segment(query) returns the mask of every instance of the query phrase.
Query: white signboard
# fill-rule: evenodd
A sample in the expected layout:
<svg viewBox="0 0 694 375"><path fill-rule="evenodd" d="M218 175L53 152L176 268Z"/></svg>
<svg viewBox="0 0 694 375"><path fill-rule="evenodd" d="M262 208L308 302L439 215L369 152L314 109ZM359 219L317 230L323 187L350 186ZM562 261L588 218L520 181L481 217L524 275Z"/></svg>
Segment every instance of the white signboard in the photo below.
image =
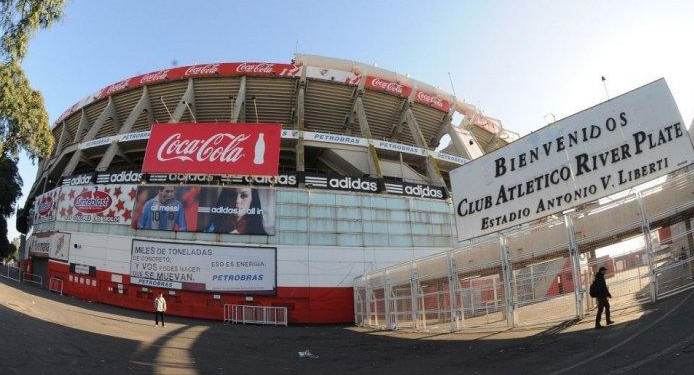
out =
<svg viewBox="0 0 694 375"><path fill-rule="evenodd" d="M574 207L629 188L669 173L693 162L694 154L689 136L666 82L662 79L556 122L524 137L492 153L482 156L451 172L458 238L463 240L494 232Z"/></svg>
<svg viewBox="0 0 694 375"><path fill-rule="evenodd" d="M62 233L54 233L51 237L48 257L51 259L58 260L66 262L68 261L70 245L70 233Z"/></svg>
<svg viewBox="0 0 694 375"><path fill-rule="evenodd" d="M305 141L311 141L340 144L360 146L368 146L366 139L362 138L336 134L320 133L304 131L303 134Z"/></svg>
<svg viewBox="0 0 694 375"><path fill-rule="evenodd" d="M414 146L397 143L380 140L372 140L370 141L376 148L381 149L388 150L405 153L423 156L427 156L427 150Z"/></svg>
<svg viewBox="0 0 694 375"><path fill-rule="evenodd" d="M51 243L51 236L45 236L39 237L35 236L31 236L29 242L28 240L27 246L29 250L29 254L33 256L42 257L48 257L49 255Z"/></svg>
<svg viewBox="0 0 694 375"><path fill-rule="evenodd" d="M208 291L259 292L271 292L275 290L276 282L276 248L223 246L204 244L158 242L134 239L132 247L130 269L131 282L142 285L159 286L174 289L185 289L187 284L193 289L199 290L201 286Z"/></svg>

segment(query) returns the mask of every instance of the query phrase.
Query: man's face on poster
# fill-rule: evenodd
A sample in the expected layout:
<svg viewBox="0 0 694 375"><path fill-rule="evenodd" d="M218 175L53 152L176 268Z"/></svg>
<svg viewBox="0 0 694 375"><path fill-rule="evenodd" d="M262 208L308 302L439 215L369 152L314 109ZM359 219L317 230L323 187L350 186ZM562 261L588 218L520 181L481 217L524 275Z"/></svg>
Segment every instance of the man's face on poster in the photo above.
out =
<svg viewBox="0 0 694 375"><path fill-rule="evenodd" d="M159 198L160 202L164 203L169 201L173 199L174 195L174 188L172 187L165 187L159 191Z"/></svg>

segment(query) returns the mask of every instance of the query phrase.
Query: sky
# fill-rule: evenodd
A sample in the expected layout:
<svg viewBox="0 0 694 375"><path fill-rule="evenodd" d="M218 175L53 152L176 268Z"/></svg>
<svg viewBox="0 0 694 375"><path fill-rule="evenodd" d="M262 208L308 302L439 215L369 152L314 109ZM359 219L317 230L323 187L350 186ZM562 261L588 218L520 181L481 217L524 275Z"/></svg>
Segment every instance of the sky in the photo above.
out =
<svg viewBox="0 0 694 375"><path fill-rule="evenodd" d="M401 73L436 86L480 108L487 115L499 119L506 128L524 135L545 125L553 118L560 119L596 104L664 76L688 127L694 117L694 68L691 41L694 34L694 1L491 1L231 1L95 1L77 0L67 3L64 20L34 37L23 65L32 85L43 93L51 124L73 103L107 85L138 74L179 65L212 62L289 62L295 52L354 60ZM36 166L25 156L18 163L24 184L21 208L36 176ZM13 216L8 222L9 238L18 237ZM607 94L600 77L606 76Z"/></svg>

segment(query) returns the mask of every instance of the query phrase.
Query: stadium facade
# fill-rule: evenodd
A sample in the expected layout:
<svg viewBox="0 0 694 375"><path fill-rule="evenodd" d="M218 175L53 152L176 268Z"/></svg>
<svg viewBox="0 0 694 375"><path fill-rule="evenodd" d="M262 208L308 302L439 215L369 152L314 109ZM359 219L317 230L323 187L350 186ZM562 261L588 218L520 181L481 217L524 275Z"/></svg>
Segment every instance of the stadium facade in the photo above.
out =
<svg viewBox="0 0 694 375"><path fill-rule="evenodd" d="M27 203L32 231L26 245L25 271L60 284L63 293L87 300L151 311L152 300L159 291L169 295L169 312L175 315L220 319L224 303L287 307L290 323L351 322L354 318L352 280L370 270L450 249L455 245L455 228L448 172L466 162L518 138L496 120L482 115L478 109L432 86L386 70L351 61L297 54L291 63L217 63L171 68L122 80L79 101L58 118L52 129L56 142L51 157L42 160ZM212 123L281 123L281 139L277 177L141 172L152 123L176 123L204 127ZM254 197L246 213L263 213L256 220L230 227L224 224L242 197ZM452 137L447 148L437 151L443 135ZM451 121L463 118L458 126Z"/></svg>

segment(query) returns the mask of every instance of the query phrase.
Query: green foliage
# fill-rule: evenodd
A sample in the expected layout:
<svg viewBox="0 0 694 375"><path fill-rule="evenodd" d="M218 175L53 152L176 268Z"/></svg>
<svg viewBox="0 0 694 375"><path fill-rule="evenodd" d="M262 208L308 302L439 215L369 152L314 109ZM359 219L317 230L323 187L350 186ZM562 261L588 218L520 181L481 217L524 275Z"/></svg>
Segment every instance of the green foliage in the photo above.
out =
<svg viewBox="0 0 694 375"><path fill-rule="evenodd" d="M5 218L0 216L0 259L5 259L9 255L11 250L10 245L11 245L7 238L7 223Z"/></svg>
<svg viewBox="0 0 694 375"><path fill-rule="evenodd" d="M16 228L19 233L27 234L29 229L28 218L28 211L27 207L32 207L33 203L33 200L25 202L25 208L18 208L16 216Z"/></svg>
<svg viewBox="0 0 694 375"><path fill-rule="evenodd" d="M6 218L13 214L14 212L16 200L21 196L22 179L19 173L16 163L18 161L5 157L0 157L0 179L0 217Z"/></svg>
<svg viewBox="0 0 694 375"><path fill-rule="evenodd" d="M12 61L22 61L26 54L28 48L28 44L33 35L37 30L49 28L52 24L63 16L63 10L66 0L0 0L0 27L3 33L0 45L1 49L0 55L5 62Z"/></svg>

